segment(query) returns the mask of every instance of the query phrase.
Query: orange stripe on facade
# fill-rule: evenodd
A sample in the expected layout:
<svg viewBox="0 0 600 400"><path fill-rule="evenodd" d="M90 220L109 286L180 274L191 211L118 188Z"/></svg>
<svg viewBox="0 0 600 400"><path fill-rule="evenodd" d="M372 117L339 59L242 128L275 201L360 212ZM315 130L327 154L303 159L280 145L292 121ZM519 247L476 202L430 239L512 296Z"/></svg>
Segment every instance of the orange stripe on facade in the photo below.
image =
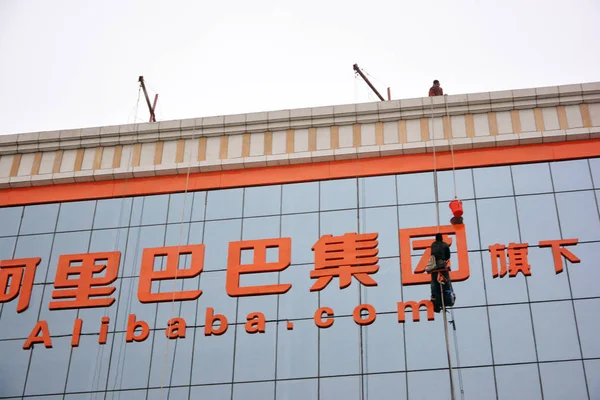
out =
<svg viewBox="0 0 600 400"><path fill-rule="evenodd" d="M433 164L431 154L413 154L407 155L332 161L328 162L199 173L190 174L188 190L192 191L274 184L280 184L353 177L359 177L431 171ZM186 175L170 175L122 180L87 182L0 190L0 206L6 206L108 198L126 196L175 193L186 191ZM489 148L454 151L455 168L465 168L574 159L600 156L600 139L592 140L525 145L512 147ZM452 158L449 152L437 153L437 169L447 170L452 168Z"/></svg>

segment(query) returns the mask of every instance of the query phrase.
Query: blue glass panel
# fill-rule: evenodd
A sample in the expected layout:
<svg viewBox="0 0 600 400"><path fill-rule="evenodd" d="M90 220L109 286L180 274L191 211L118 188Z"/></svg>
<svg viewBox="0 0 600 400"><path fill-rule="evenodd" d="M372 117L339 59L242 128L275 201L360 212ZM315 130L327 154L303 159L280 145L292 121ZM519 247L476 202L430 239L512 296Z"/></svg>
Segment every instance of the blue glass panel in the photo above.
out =
<svg viewBox="0 0 600 400"><path fill-rule="evenodd" d="M477 208L479 223L481 246L482 250L487 250L489 246L496 244L501 244L508 246L510 242L519 243L520 239L516 214L515 202L514 198L494 198L496 199L477 200Z"/></svg>
<svg viewBox="0 0 600 400"><path fill-rule="evenodd" d="M215 314L223 314L232 324L236 318L237 302L238 298L229 296L226 291L226 271L219 271L217 272L201 272L200 287L202 294L198 300L197 315L196 319L198 325L204 325L206 320L206 308L212 307Z"/></svg>
<svg viewBox="0 0 600 400"><path fill-rule="evenodd" d="M29 307L21 313L17 313L16 309L18 298L3 304L2 311L0 318L0 339L14 339L19 338L24 339L28 337L32 329L38 321L38 315L41 303L43 289L43 285L34 285L32 289L30 303Z"/></svg>
<svg viewBox="0 0 600 400"><path fill-rule="evenodd" d="M191 389L190 399L230 399L231 397L232 385L207 385L205 386L193 386Z"/></svg>
<svg viewBox="0 0 600 400"><path fill-rule="evenodd" d="M324 400L335 400L339 399L350 400L357 400L361 399L360 380L359 376L351 376L347 377L341 377L320 379L319 399Z"/></svg>
<svg viewBox="0 0 600 400"><path fill-rule="evenodd" d="M190 237L189 233L190 227L190 223L177 223L175 224L170 224L166 226L166 232L164 244L166 246L183 246L189 243L188 238ZM198 222L194 224L196 228L195 230L192 244L198 244L202 243L203 222Z"/></svg>
<svg viewBox="0 0 600 400"><path fill-rule="evenodd" d="M169 204L169 195L157 195L153 196L147 196L144 198L142 216L141 225L149 225L162 224L166 223Z"/></svg>
<svg viewBox="0 0 600 400"><path fill-rule="evenodd" d="M551 175L548 163L537 163L533 164L514 165L511 167L513 178L515 194L520 195L526 194L547 193L551 193L553 190Z"/></svg>
<svg viewBox="0 0 600 400"><path fill-rule="evenodd" d="M559 212L559 217L563 238L577 238L581 241L594 241L600 239L600 220L598 216L598 210L595 197L593 191L581 191L583 192L556 193L556 200Z"/></svg>
<svg viewBox="0 0 600 400"><path fill-rule="evenodd" d="M340 288L340 282L339 277L333 277L326 287L320 291L320 307L329 307L333 309L336 315L351 315L354 309L359 303L360 292L362 284L358 280L356 277L352 277L350 285L345 288ZM372 276L376 281L376 274ZM316 278L313 282L317 282Z"/></svg>
<svg viewBox="0 0 600 400"><path fill-rule="evenodd" d="M600 251L600 243L585 243L567 247L573 254L582 261L577 264L573 264L563 259L564 267L568 270L573 298L592 297L596 297L600 296L600 271L598 264L597 258Z"/></svg>
<svg viewBox="0 0 600 400"><path fill-rule="evenodd" d="M591 171L592 181L593 179L594 188L600 188L600 158L591 158L590 160L589 158L589 163Z"/></svg>
<svg viewBox="0 0 600 400"><path fill-rule="evenodd" d="M578 300L574 301L575 308L580 341L581 341L581 347L584 358L600 358L600 343L597 339L597 334L600 329L600 322L597 317L600 304L600 299L589 299L587 300Z"/></svg>
<svg viewBox="0 0 600 400"><path fill-rule="evenodd" d="M48 233L54 232L58 215L59 203L50 204L26 206L24 211L19 234L23 235L25 234Z"/></svg>
<svg viewBox="0 0 600 400"><path fill-rule="evenodd" d="M504 196L511 196L513 193L513 188L510 166L500 166L498 167L477 168L473 170L475 186L475 193L477 198Z"/></svg>
<svg viewBox="0 0 600 400"><path fill-rule="evenodd" d="M489 313L494 359L496 364L524 362L532 362L536 360L531 318L529 306L525 305L509 305L489 307Z"/></svg>
<svg viewBox="0 0 600 400"><path fill-rule="evenodd" d="M205 219L205 213L207 198L206 192L196 192L194 193L191 217L191 221L201 221Z"/></svg>
<svg viewBox="0 0 600 400"><path fill-rule="evenodd" d="M570 271L556 274L554 266L552 251L550 248L542 248L530 247L528 250L528 259L531 266L531 276L527 278L530 301L536 301L570 299L571 297L568 275ZM571 247L574 251L577 247Z"/></svg>
<svg viewBox="0 0 600 400"><path fill-rule="evenodd" d="M486 308L468 308L464 309L455 309L454 312L456 331L456 338L458 345L458 351L460 355L460 363L461 367L484 365L488 365L492 364L492 356L487 313ZM456 354L455 343L451 341L452 354ZM450 316L449 321L453 318Z"/></svg>
<svg viewBox="0 0 600 400"><path fill-rule="evenodd" d="M396 303L402 300L402 293L400 277L400 262L398 258L379 259L379 269L377 273L370 276L377 282L377 286L366 286L362 285L361 290L361 297L360 302L370 304L375 308L378 313L387 312L395 312L397 308ZM358 305L357 302L354 306Z"/></svg>
<svg viewBox="0 0 600 400"><path fill-rule="evenodd" d="M371 207L391 205L396 205L396 183L395 176L390 175L388 176L379 176L375 177L361 178L358 180L359 196L359 203L360 207Z"/></svg>
<svg viewBox="0 0 600 400"><path fill-rule="evenodd" d="M542 240L556 239L560 238L560 232L555 202L552 193L547 195L523 196L516 198L519 224L522 242L529 243L530 246L535 246Z"/></svg>
<svg viewBox="0 0 600 400"><path fill-rule="evenodd" d="M243 189L229 189L225 190L217 190L208 192L206 215L206 219L210 220L230 218L237 218L242 217Z"/></svg>
<svg viewBox="0 0 600 400"><path fill-rule="evenodd" d="M238 382L260 380L275 380L276 339L277 335L276 328L276 323L266 323L264 333L257 333L251 334L246 332L245 325L236 325L236 345L234 371L234 381Z"/></svg>
<svg viewBox="0 0 600 400"><path fill-rule="evenodd" d="M191 220L192 208L194 204L194 193L187 192L189 193L181 193L171 194L169 199L168 208L168 212L167 223L177 223L186 222ZM195 220L204 220L202 218Z"/></svg>
<svg viewBox="0 0 600 400"><path fill-rule="evenodd" d="M592 189L592 182L590 174L590 168L586 159L582 160L574 160L554 162L550 163L555 192L557 192L573 190Z"/></svg>
<svg viewBox="0 0 600 400"><path fill-rule="evenodd" d="M60 209L56 231L59 232L64 231L87 230L91 229L93 223L96 204L95 200L91 201L77 202L62 203Z"/></svg>
<svg viewBox="0 0 600 400"><path fill-rule="evenodd" d="M131 215L129 223L130 226L137 226L141 225L142 221L142 215L144 207L144 203L145 197L134 197L131 211Z"/></svg>
<svg viewBox="0 0 600 400"><path fill-rule="evenodd" d="M361 209L359 213L360 220L359 223L360 233L378 233L378 241L379 257L396 257L399 255L398 232L398 228L397 207L382 207L378 208Z"/></svg>
<svg viewBox="0 0 600 400"><path fill-rule="evenodd" d="M320 181L320 210L322 211L357 208L357 181L354 177L350 179L345 179L326 181Z"/></svg>
<svg viewBox="0 0 600 400"><path fill-rule="evenodd" d="M315 281L310 278L310 272L313 265L292 265L280 273L279 283L284 284L291 284L292 286L288 292L279 296L279 319L287 319L312 318L315 311L318 307L318 293L310 292L311 287Z"/></svg>
<svg viewBox="0 0 600 400"><path fill-rule="evenodd" d="M319 182L309 182L305 183L300 183L283 185L282 196L282 214L299 213L314 212L319 210Z"/></svg>
<svg viewBox="0 0 600 400"><path fill-rule="evenodd" d="M73 329L73 322L77 317L78 309L54 310L49 310L49 304L51 301L60 302L72 301L75 299L65 299L53 300L52 297L53 291L55 290L53 285L43 285L45 286L39 320L47 320L49 328L52 335L68 335L72 333Z"/></svg>
<svg viewBox="0 0 600 400"><path fill-rule="evenodd" d="M113 337L112 335L108 335L106 344L102 345L98 343L98 335L82 335L80 339L80 343L78 347L73 347L71 357L67 382L67 392L80 392L100 390L105 388L106 383L108 376L108 370ZM96 333L99 332L97 324L95 326ZM83 327L87 321L84 319Z"/></svg>
<svg viewBox="0 0 600 400"><path fill-rule="evenodd" d="M185 338L175 339L170 339L166 337L165 331L167 320L159 320L157 327L161 329L153 332L154 337L149 386L158 387L188 385L190 384L193 349L193 328L186 327ZM193 321L185 321L191 325ZM173 391L169 396L173 399ZM152 340L151 336L146 340Z"/></svg>
<svg viewBox="0 0 600 400"><path fill-rule="evenodd" d="M518 365L502 366L496 367L496 376L498 395L498 400L512 400L517 399L538 400L542 400L539 376L536 364L526 364L524 365Z"/></svg>
<svg viewBox="0 0 600 400"><path fill-rule="evenodd" d="M71 345L68 337L52 338L52 348L47 348L42 345L35 345L33 349L28 373L28 377L25 389L25 395L32 395L54 393L60 393L64 391L67 375Z"/></svg>
<svg viewBox="0 0 600 400"><path fill-rule="evenodd" d="M247 315L254 312L262 312L268 320L277 320L277 301L278 295L270 295L266 294L258 296L240 296L238 301L237 322L245 323ZM239 281L240 287L263 286L278 285L278 273L250 273L248 274L242 274Z"/></svg>
<svg viewBox="0 0 600 400"><path fill-rule="evenodd" d="M233 393L232 400L237 400L264 399L266 400L274 398L274 394L275 388L274 382L258 382L260 383L255 383L233 384Z"/></svg>
<svg viewBox="0 0 600 400"><path fill-rule="evenodd" d="M293 330L288 330L286 321L280 322L278 326L277 357L277 379L283 379L313 377L318 376L318 329L312 320L303 320L299 321L293 321Z"/></svg>
<svg viewBox="0 0 600 400"><path fill-rule="evenodd" d="M408 373L408 385L409 399L444 399L449 397L450 389L450 382L448 372L443 370L433 371L411 372Z"/></svg>
<svg viewBox="0 0 600 400"><path fill-rule="evenodd" d="M132 400L146 400L147 394L147 390L135 390L117 391L107 392L106 396L106 400L119 400L123 399ZM96 398L92 399L96 400Z"/></svg>
<svg viewBox="0 0 600 400"><path fill-rule="evenodd" d="M125 333L117 333L113 335L115 344L111 357L108 384L108 388L122 389L147 388L152 348L152 344L151 335L146 341L138 342L125 343Z"/></svg>
<svg viewBox="0 0 600 400"><path fill-rule="evenodd" d="M365 373L370 373L400 371L406 370L404 348L404 337L402 324L398 323L397 314L379 314L371 325L364 326L362 334L363 348L363 366ZM349 351L353 351L350 347Z"/></svg>
<svg viewBox="0 0 600 400"><path fill-rule="evenodd" d="M26 351L22 349L23 344L23 340L11 340L9 341L0 341L0 372L0 396L21 396L23 393L31 351ZM37 349L41 346L36 344L36 350L41 351L48 350L44 348Z"/></svg>
<svg viewBox="0 0 600 400"><path fill-rule="evenodd" d="M235 326L230 326L225 333L219 336L205 336L203 328L196 328L192 372L192 384L221 383L227 383L232 381L233 375L233 359Z"/></svg>
<svg viewBox="0 0 600 400"><path fill-rule="evenodd" d="M276 400L302 400L318 398L318 383L317 379L301 379L303 380L280 381L276 381Z"/></svg>
<svg viewBox="0 0 600 400"><path fill-rule="evenodd" d="M127 249L125 255L120 257L124 258L122 276L126 277L131 276L139 276L142 261L142 257L144 249L149 248L164 247L165 232L166 226L164 225L160 225L158 226L150 226L138 228L130 228L127 244Z"/></svg>
<svg viewBox="0 0 600 400"><path fill-rule="evenodd" d="M438 171L438 201L452 201L455 197L454 178L456 181L456 197L461 200L472 199L475 197L473 183L473 174L471 169L455 170L455 179L452 171Z"/></svg>
<svg viewBox="0 0 600 400"><path fill-rule="evenodd" d="M16 237L7 237L5 238L0 238L0 260L3 260L12 259L17 239Z"/></svg>
<svg viewBox="0 0 600 400"><path fill-rule="evenodd" d="M583 399L587 398L587 394L586 385L582 361L574 361L572 362L548 363L540 363L540 371L544 396L544 399L552 400L575 399Z"/></svg>
<svg viewBox="0 0 600 400"><path fill-rule="evenodd" d="M399 222L399 226L401 229L406 228L411 228L433 226L437 226L436 211L435 204L420 204L416 205L401 206L398 208Z"/></svg>
<svg viewBox="0 0 600 400"><path fill-rule="evenodd" d="M3 221L0 225L0 236L10 236L17 235L21 223L21 219L23 212L23 207L4 207L0 209L0 221Z"/></svg>
<svg viewBox="0 0 600 400"><path fill-rule="evenodd" d="M34 283L39 283L46 282L46 278L50 261L51 250L54 237L51 233L44 235L20 236L17 240L14 258L21 258L40 257L41 260L37 267ZM54 281L54 276L50 276L51 281ZM7 258L13 258L12 256Z"/></svg>
<svg viewBox="0 0 600 400"><path fill-rule="evenodd" d="M600 381L600 360L596 359L597 360L585 360L584 362L586 378L587 383L590 397L590 399L596 399L600 397L600 385L596 384Z"/></svg>
<svg viewBox="0 0 600 400"><path fill-rule="evenodd" d="M397 175L397 192L398 204L408 204L430 202L434 202L435 200L433 173L429 172L423 173L407 174Z"/></svg>
<svg viewBox="0 0 600 400"><path fill-rule="evenodd" d="M422 345L406 345L407 365L408 370L442 368L447 368L447 362L445 340L443 333L444 330L443 321L441 314L435 314L435 321L427 321L426 311L423 306L420 315L420 321L414 323L412 312L410 306L405 311L406 321L404 324L406 343L421 343ZM420 301L416 298L415 301Z"/></svg>
<svg viewBox="0 0 600 400"><path fill-rule="evenodd" d="M328 328L320 329L320 372L321 376L339 375L346 374L355 374L360 372L360 350L359 327L351 317L339 317L334 320L333 325ZM338 311L334 308L332 308L335 314Z"/></svg>
<svg viewBox="0 0 600 400"><path fill-rule="evenodd" d="M279 185L272 186L252 187L245 188L244 207L244 217L275 215L280 214L281 208L281 186Z"/></svg>
<svg viewBox="0 0 600 400"><path fill-rule="evenodd" d="M184 399L189 398L189 387L164 387L161 389L152 389L148 390L148 395L146 400L157 400L180 399Z"/></svg>
<svg viewBox="0 0 600 400"><path fill-rule="evenodd" d="M154 326L157 312L157 303L141 303L138 299L138 294L139 278L134 277L132 278L123 278L116 282L117 290L114 294L115 298L118 292L118 303L114 303L111 308L117 307L117 317L114 323L111 320L111 329L115 329L119 331L125 331L128 323L128 318L130 314L135 314L137 321L142 320L148 323L149 325Z"/></svg>
<svg viewBox="0 0 600 400"><path fill-rule="evenodd" d="M229 242L238 241L241 239L241 219L236 220L218 221L205 222L205 256L204 271L221 270L227 269L228 252Z"/></svg>
<svg viewBox="0 0 600 400"><path fill-rule="evenodd" d="M462 307L482 305L486 305L486 298L484 282L484 273L490 274L492 271L484 271L482 264L482 257L490 257L484 252L470 252L468 255L470 271L470 275L467 280L460 282L453 282L452 284L456 297L455 307ZM452 254L451 259L452 265L458 265L458 260L455 254Z"/></svg>
<svg viewBox="0 0 600 400"><path fill-rule="evenodd" d="M571 301L559 301L557 302L548 302L531 304L538 357L539 361L548 361L572 359L577 358L581 356L580 352L573 309L573 305Z"/></svg>
<svg viewBox="0 0 600 400"><path fill-rule="evenodd" d="M497 400L496 393L494 371L490 366L485 368L464 368L461 372L465 400ZM455 384L459 382L458 375L456 369L453 375ZM457 389L456 393L460 393Z"/></svg>
<svg viewBox="0 0 600 400"><path fill-rule="evenodd" d="M98 200L93 225L94 229L112 228L123 227L129 225L131 210L133 202L133 198L114 198L112 199L108 199Z"/></svg>
<svg viewBox="0 0 600 400"><path fill-rule="evenodd" d="M292 264L314 263L314 257L312 248L319 238L319 213L313 213L311 214L306 214L286 215L282 216L281 237L290 237L292 241Z"/></svg>
<svg viewBox="0 0 600 400"><path fill-rule="evenodd" d="M346 233L354 233L358 231L357 216L357 210L345 210L343 211L324 212L320 213L320 228L321 236L326 235L340 236Z"/></svg>
<svg viewBox="0 0 600 400"><path fill-rule="evenodd" d="M54 239L51 256L49 263L47 276L46 277L46 281L50 283L54 283L56 277L58 262L61 255L76 254L83 254L88 253L91 231L84 231L82 232L56 233Z"/></svg>
<svg viewBox="0 0 600 400"><path fill-rule="evenodd" d="M377 374L364 376L363 381L364 388L367 395L365 399L392 400L403 399L407 397L406 378L406 373L394 373L392 374Z"/></svg>

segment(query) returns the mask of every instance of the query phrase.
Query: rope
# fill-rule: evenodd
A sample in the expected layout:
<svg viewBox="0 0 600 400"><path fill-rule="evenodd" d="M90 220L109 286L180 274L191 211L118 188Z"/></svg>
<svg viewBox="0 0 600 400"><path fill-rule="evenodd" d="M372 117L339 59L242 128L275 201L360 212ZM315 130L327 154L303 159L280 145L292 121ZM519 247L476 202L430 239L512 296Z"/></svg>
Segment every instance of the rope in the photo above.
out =
<svg viewBox="0 0 600 400"><path fill-rule="evenodd" d="M178 256L180 249L182 240L184 223L187 197L188 195L189 179L192 162L193 162L192 151L190 150L189 162L186 174L186 180L184 192L184 196L182 209L180 223L180 228L177 251ZM169 344L172 339L167 339L164 360L161 375L160 396L162 397L164 386L164 376L165 378L169 349ZM177 281L177 277L179 269L179 264L173 279L173 286L171 306L171 314L170 319L174 318L175 310L175 296ZM195 121L192 136L192 141L195 139L196 129ZM172 357L175 359L175 352ZM190 264L192 261L190 255ZM176 348L177 342L175 345L175 350Z"/></svg>
<svg viewBox="0 0 600 400"><path fill-rule="evenodd" d="M438 230L437 231L439 234L440 230L439 203L438 194L437 169L437 162L435 144L435 126L433 110L433 99L430 99L431 113L432 137L434 168L434 180L435 202L437 226ZM448 326L445 303L443 293L443 286L440 282L440 290L442 305L442 310L444 322L445 337L446 343L448 361L452 400L455 400L454 380L452 372L452 367L449 341Z"/></svg>
<svg viewBox="0 0 600 400"><path fill-rule="evenodd" d="M99 387L100 383L101 372L105 345L100 344L96 352L96 358L92 380L92 392ZM117 232L114 249L116 251L118 250L121 234L121 229L120 224L122 220L124 209L124 200L127 192L128 180L126 175L124 182L124 187L123 194L121 197L120 207L117 225ZM137 118L141 96L141 85L138 86L138 94L136 104L134 108L128 117L128 123L132 114L134 114L134 124ZM132 152L130 152L127 167L128 168L131 163ZM104 306L104 314L108 314L108 306ZM122 258L122 262L124 262L124 255ZM93 394L89 394L91 399Z"/></svg>
<svg viewBox="0 0 600 400"><path fill-rule="evenodd" d="M457 361L457 367L459 382L459 386L461 395L461 399L465 400L464 399L464 390L462 376L462 372L460 366L460 360L459 355L457 335L456 333L455 318L453 310L453 308L450 308L450 310L452 318L453 333L455 349L455 353Z"/></svg>
<svg viewBox="0 0 600 400"><path fill-rule="evenodd" d="M453 177L454 193L454 199L457 199L458 194L456 181L455 164L453 146L453 137L451 137L449 141L451 153L452 167ZM445 106L446 112L446 116L450 124L450 118L448 108L447 98L447 94L445 94L444 97Z"/></svg>

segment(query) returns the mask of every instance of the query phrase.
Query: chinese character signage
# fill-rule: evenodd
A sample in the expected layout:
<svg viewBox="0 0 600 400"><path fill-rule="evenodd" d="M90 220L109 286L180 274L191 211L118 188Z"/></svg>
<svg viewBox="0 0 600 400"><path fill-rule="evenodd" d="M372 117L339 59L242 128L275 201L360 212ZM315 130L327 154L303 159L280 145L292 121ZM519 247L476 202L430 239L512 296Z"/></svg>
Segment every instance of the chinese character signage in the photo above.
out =
<svg viewBox="0 0 600 400"><path fill-rule="evenodd" d="M324 235L313 244L314 266L308 273L313 282L309 292L318 292L329 286L338 290L350 290L357 285L376 287L379 267L378 232L356 233L350 232L340 236ZM49 309L56 313L67 309L106 308L113 307L121 257L120 251L84 254L66 254L59 257ZM281 281L277 283L244 285L242 276L256 275L260 283L261 274L280 272L291 266L292 238L263 238L229 243L225 287L210 287L205 290L224 290L229 297L285 295L292 287L292 283ZM204 267L205 244L187 245L144 249L140 267L137 300L142 303L197 301L203 294L202 290L176 290L157 292L153 284L163 281L179 282L200 276ZM430 256L433 239L438 232L456 255L457 265L450 265L450 277L453 282L466 281L470 275L465 225L448 225L428 227L400 229L398 235L400 250L400 273L402 285L421 285L430 283L431 275L425 273L425 267ZM18 313L23 313L29 307L36 269L41 261L40 257L0 261L0 303L14 304ZM493 278L515 278L519 273L529 278L536 267L528 263L529 243L490 244L488 248L491 259L491 274ZM563 258L575 264L581 261L566 246L575 246L579 239L541 240L538 246L552 252L556 275L563 272ZM413 322L421 321L420 313L424 308L428 321L434 320L434 309L431 300L397 302L398 323L406 322L406 310L410 308ZM206 307L204 335L223 335L228 329L228 318L210 306ZM32 329L22 348L29 349L36 343L52 348L51 327L42 319ZM134 313L127 316L126 342L143 341L149 336L150 327L146 321L138 320ZM353 319L357 325L369 325L376 320L376 310L371 304L359 304L354 308ZM247 315L245 329L250 334L265 332L266 319L264 314L258 310ZM185 338L186 322L183 318L171 318L166 324L165 335L170 339ZM324 306L314 312L314 324L320 328L327 328L333 325L335 312L332 308ZM111 320L105 315L99 322L99 343L105 345ZM78 318L74 321L71 345L77 347L84 321ZM277 249L277 259L268 261L267 253L268 249ZM251 262L242 262L243 251L252 252ZM294 328L293 321L288 321L286 326L289 331ZM418 261L413 265L414 254L420 254Z"/></svg>

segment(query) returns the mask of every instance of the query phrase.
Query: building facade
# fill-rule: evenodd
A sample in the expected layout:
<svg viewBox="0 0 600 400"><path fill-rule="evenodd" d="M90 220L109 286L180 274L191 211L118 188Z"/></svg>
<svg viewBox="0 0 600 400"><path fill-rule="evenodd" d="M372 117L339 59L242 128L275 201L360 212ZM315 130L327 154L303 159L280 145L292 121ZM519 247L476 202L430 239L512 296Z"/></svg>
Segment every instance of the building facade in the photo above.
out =
<svg viewBox="0 0 600 400"><path fill-rule="evenodd" d="M0 135L0 399L357 399L450 399L452 394L443 317L432 311L428 274L422 273L432 238L439 230L452 248L452 277L457 298L451 314L448 335L455 399L600 399L600 347L596 333L600 328L600 270L596 261L600 246L600 82L556 87L425 98L64 131ZM451 225L449 202L457 198L463 202L464 225Z"/></svg>

